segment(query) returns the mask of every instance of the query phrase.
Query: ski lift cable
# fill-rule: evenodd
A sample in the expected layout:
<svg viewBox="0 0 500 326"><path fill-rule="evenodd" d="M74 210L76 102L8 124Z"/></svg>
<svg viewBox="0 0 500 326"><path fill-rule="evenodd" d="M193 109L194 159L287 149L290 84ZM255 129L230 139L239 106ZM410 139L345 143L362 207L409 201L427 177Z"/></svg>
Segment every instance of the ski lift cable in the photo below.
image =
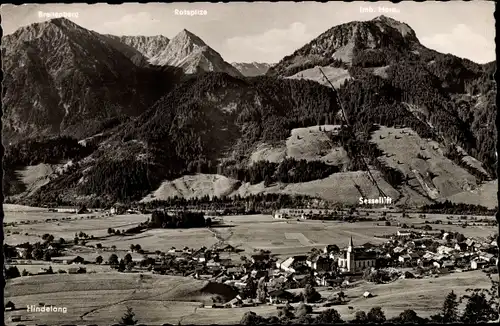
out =
<svg viewBox="0 0 500 326"><path fill-rule="evenodd" d="M348 130L355 141L356 141L356 136L354 132L347 119L347 116L344 109L336 89L325 74L321 68L320 66L319 69L326 81L330 84L331 88L335 91L335 95L337 103L337 104L340 108L344 122L347 127ZM371 179L374 184L382 197L387 197L387 196L382 190L379 186L376 180L372 174L367 163L366 162L363 156L362 156L358 153L354 152L362 162L366 169Z"/></svg>

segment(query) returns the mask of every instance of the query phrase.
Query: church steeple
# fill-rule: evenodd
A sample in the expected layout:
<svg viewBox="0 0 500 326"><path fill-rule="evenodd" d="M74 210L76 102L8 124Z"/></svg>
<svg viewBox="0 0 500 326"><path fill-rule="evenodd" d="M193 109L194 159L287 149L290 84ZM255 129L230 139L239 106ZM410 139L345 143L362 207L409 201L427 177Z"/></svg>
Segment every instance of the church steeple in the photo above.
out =
<svg viewBox="0 0 500 326"><path fill-rule="evenodd" d="M352 252L354 248L352 237L353 236L351 236L348 249L349 252Z"/></svg>

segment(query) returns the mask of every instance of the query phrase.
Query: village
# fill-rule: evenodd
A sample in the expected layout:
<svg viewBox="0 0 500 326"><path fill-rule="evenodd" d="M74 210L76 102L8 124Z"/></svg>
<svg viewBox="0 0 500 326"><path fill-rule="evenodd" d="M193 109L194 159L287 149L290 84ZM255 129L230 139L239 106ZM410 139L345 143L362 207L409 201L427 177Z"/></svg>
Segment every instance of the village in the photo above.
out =
<svg viewBox="0 0 500 326"><path fill-rule="evenodd" d="M45 233L42 237L43 242L18 244L14 246L3 245L9 267L6 272L7 278L60 273L76 274L97 272L93 267L100 266L99 273L106 270L123 273L155 274L181 276L231 286L239 294L227 303L217 296L212 298L213 302L211 308L233 308L266 304L276 305L298 302L316 303L325 307L347 303L343 290L358 286L362 282L385 284L401 279L417 279L434 278L453 273L464 273L475 270L494 271L497 263L496 252L498 247L494 236L484 239L467 238L461 233L434 229L427 223L423 227L398 223L397 233L379 235L386 240L383 244L354 243L352 236L343 249L334 243L321 248L313 248L309 253L279 257L269 250L262 249L249 253L220 239L218 243L210 247L192 248L186 247L163 250L144 250L140 244L131 244L128 251L117 250L116 246L107 247L100 244L87 244L96 237L82 232L76 234L72 242ZM338 215L331 211L286 209L274 212L274 219L290 220L317 219ZM315 287L326 288L332 294L322 299ZM127 234L127 230L108 229L108 236ZM22 267L34 264L42 265L39 271L28 271ZM375 291L362 293L366 298L376 295ZM100 212L104 217L117 212ZM89 259L88 252L93 252L95 258ZM384 217L384 224L389 222Z"/></svg>

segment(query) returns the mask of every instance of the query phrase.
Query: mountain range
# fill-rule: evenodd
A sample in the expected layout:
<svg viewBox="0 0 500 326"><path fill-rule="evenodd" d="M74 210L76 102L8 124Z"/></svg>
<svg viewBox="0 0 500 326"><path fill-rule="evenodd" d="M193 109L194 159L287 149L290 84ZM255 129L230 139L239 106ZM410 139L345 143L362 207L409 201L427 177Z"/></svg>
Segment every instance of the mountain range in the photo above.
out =
<svg viewBox="0 0 500 326"><path fill-rule="evenodd" d="M273 66L273 64L265 63L251 62L253 63L240 63L235 62L231 63L242 75L246 77L251 77L263 75L267 73L269 69Z"/></svg>
<svg viewBox="0 0 500 326"><path fill-rule="evenodd" d="M4 143L6 147L4 187L11 201L35 204L62 202L84 202L91 205L179 197L247 195L261 193L301 194L333 202L354 204L360 196L378 197L380 190L394 198L397 204L415 206L452 198L462 201L471 197L463 194L479 190L497 180L495 147L496 87L493 77L497 62L482 65L422 46L411 26L381 15L371 21L351 22L333 27L273 65L228 63L196 35L184 29L172 39L161 36L111 36L89 31L65 19L57 19L24 27L2 39L2 56L5 74L3 100ZM345 124L341 108L345 110L351 133L339 126ZM336 88L323 79L320 68Z"/></svg>

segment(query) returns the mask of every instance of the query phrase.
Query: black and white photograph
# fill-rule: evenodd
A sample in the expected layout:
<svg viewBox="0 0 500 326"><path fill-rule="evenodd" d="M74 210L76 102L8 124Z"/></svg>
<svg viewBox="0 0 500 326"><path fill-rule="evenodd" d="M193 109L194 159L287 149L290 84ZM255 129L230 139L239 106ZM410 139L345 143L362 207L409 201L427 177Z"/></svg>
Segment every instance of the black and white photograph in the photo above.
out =
<svg viewBox="0 0 500 326"><path fill-rule="evenodd" d="M495 7L494 1L294 2L47 4L1 4L2 119L2 206L4 268L4 325L226 325L499 323L498 211Z"/></svg>

